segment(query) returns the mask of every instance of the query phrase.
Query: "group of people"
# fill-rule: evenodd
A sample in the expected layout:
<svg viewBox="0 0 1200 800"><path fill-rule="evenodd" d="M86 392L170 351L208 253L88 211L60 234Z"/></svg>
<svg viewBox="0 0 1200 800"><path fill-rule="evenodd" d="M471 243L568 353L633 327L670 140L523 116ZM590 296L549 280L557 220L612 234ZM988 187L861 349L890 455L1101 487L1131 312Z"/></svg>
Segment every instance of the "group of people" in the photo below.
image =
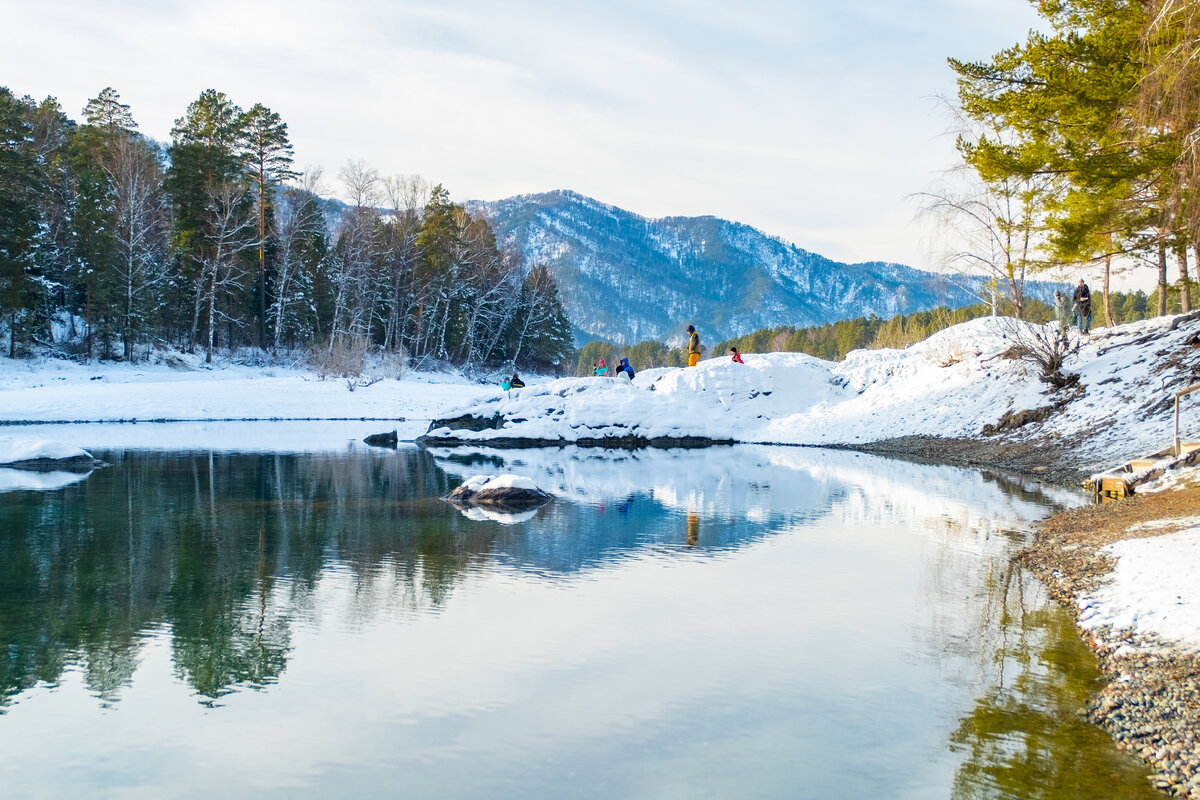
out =
<svg viewBox="0 0 1200 800"><path fill-rule="evenodd" d="M1064 334L1070 325L1074 325L1081 334L1089 334L1093 317L1093 313L1089 287L1081 277L1070 300L1059 290L1055 290L1055 312L1061 330Z"/></svg>
<svg viewBox="0 0 1200 800"><path fill-rule="evenodd" d="M593 375L599 377L617 377L623 375L631 380L634 378L634 371L627 358L623 357L615 370L611 372L604 359L600 359L597 363L593 363L592 367Z"/></svg>
<svg viewBox="0 0 1200 800"><path fill-rule="evenodd" d="M592 364L592 374L597 377L623 377L633 380L635 373L627 357L622 357L615 369L611 371L603 357ZM693 325L688 325L688 366L693 367L697 365L701 352L700 336ZM525 387L524 383L515 371L511 377L501 380L501 388L505 391ZM729 351L732 361L741 364L745 363L736 347L731 347Z"/></svg>
<svg viewBox="0 0 1200 800"><path fill-rule="evenodd" d="M513 374L510 378L501 379L501 389L507 392L512 389L524 388L525 384L521 379L515 370Z"/></svg>

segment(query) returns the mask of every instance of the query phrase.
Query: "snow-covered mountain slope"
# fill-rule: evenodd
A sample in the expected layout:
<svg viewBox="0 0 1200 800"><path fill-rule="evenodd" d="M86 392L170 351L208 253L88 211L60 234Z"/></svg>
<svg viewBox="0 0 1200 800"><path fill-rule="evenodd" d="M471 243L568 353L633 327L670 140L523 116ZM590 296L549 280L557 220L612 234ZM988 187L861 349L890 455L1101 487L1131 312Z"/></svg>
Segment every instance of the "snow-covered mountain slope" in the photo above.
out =
<svg viewBox="0 0 1200 800"><path fill-rule="evenodd" d="M479 444L512 438L570 443L582 440L668 437L811 445L860 444L909 435L980 438L1007 413L1055 407L1042 418L1003 435L1010 439L1037 442L1039 437L1072 444L1079 469L1090 469L1162 449L1171 442L1174 392L1200 379L1200 315L1151 320L1109 329L1079 341L1064 370L1079 374L1079 386L1050 395L1035 366L1010 354L1018 334L1033 327L1007 318L985 318L955 326L905 350L854 351L843 362L827 362L798 353L746 354L744 366L722 357L701 362L696 368L647 370L634 379L565 378L497 397L464 410L475 417L493 420L497 427L476 431L443 427L429 431L430 438ZM1185 436L1200 437L1200 402L1185 404L1181 422Z"/></svg>
<svg viewBox="0 0 1200 800"><path fill-rule="evenodd" d="M547 264L555 275L568 316L586 340L598 337L629 344L652 338L669 342L682 339L684 326L693 323L707 342L780 325L805 326L872 314L883 318L942 306L957 307L977 301L974 296L943 276L884 261L845 265L804 250L748 226L714 217L648 219L567 190L467 205L471 212L488 218L503 246L519 248L528 264Z"/></svg>

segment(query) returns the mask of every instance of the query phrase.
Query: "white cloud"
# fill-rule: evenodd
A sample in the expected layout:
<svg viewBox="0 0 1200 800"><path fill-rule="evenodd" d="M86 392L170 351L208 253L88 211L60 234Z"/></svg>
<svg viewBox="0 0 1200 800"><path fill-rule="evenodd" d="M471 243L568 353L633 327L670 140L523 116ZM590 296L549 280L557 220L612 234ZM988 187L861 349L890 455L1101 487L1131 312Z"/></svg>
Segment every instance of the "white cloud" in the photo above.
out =
<svg viewBox="0 0 1200 800"><path fill-rule="evenodd" d="M364 159L384 173L419 173L448 187L456 199L495 199L512 193L571 188L650 216L714 214L745 222L832 257L846 260L891 259L922 265L920 237L904 199L956 158L943 117L930 113L933 94L954 91L946 55L979 60L1020 39L1035 20L1027 5L960 0L907 4L870 0L789 3L766 0L737 4L675 0L570 5L539 0L446 3L225 0L154 2L17 1L8 12L0 68L14 92L57 96L72 117L106 84L117 88L147 134L165 140L174 121L205 88L218 88L244 107L262 101L288 122L300 164L321 164L330 176L348 159Z"/></svg>

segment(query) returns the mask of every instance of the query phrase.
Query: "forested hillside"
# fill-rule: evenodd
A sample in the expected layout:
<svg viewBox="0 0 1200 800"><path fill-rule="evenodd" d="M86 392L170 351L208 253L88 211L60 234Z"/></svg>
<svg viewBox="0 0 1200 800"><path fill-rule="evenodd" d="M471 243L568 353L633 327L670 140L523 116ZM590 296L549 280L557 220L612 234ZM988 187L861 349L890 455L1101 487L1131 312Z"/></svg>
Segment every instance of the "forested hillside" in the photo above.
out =
<svg viewBox="0 0 1200 800"><path fill-rule="evenodd" d="M618 341L675 340L690 322L707 338L746 334L765 326L819 324L857 316L873 315L886 317L944 306L957 307L979 301L983 278L935 274L888 262L841 264L742 224L714 217L673 217L650 219L572 192L557 191L468 206L490 220L500 241L522 251L529 260L548 265L563 291L564 305L582 343L595 338Z"/></svg>
<svg viewBox="0 0 1200 800"><path fill-rule="evenodd" d="M515 364L524 368L554 370L572 353L569 326L551 273L499 248L489 224L450 201L447 190L413 177L384 178L363 163L348 162L336 178L350 203L333 206L323 200L321 176L296 172L286 123L261 103L244 111L219 91L205 90L175 123L169 144L160 144L139 133L130 109L111 88L89 101L79 122L68 117L52 97L39 102L0 86L0 330L13 357L39 349L63 355L137 360L153 347L233 351L239 348L300 354L331 373L360 370L365 354L474 368Z"/></svg>

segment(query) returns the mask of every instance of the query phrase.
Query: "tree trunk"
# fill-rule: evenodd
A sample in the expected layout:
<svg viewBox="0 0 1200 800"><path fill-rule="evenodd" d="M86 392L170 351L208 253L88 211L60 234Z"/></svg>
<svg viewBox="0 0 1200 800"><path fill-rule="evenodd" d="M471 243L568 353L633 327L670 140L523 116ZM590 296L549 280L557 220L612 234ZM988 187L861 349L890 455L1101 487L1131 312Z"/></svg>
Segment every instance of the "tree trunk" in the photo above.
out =
<svg viewBox="0 0 1200 800"><path fill-rule="evenodd" d="M1191 282L1188 270L1187 255L1187 248L1185 244L1177 249L1177 257L1180 274L1181 306L1182 313L1189 313L1191 309L1190 284Z"/></svg>
<svg viewBox="0 0 1200 800"><path fill-rule="evenodd" d="M1167 282L1167 260L1165 244L1160 243L1158 247L1158 263L1159 267L1158 292L1157 315L1161 317L1166 315L1167 311L1167 303L1166 305L1168 287Z"/></svg>
<svg viewBox="0 0 1200 800"><path fill-rule="evenodd" d="M1106 327L1113 327L1113 318L1112 301L1110 288L1111 266L1111 252L1105 256L1104 283L1104 307L1106 323Z"/></svg>
<svg viewBox="0 0 1200 800"><path fill-rule="evenodd" d="M1113 250L1113 236L1110 231L1107 235L1107 248L1105 256L1104 299L1105 314L1108 327L1112 327L1114 323L1114 318L1111 293L1110 288L1111 265Z"/></svg>
<svg viewBox="0 0 1200 800"><path fill-rule="evenodd" d="M264 193L264 181L261 171L259 176L258 253L259 270L258 279L259 310L258 321L258 339L259 349L265 351L266 347L266 310L265 287L265 216Z"/></svg>

